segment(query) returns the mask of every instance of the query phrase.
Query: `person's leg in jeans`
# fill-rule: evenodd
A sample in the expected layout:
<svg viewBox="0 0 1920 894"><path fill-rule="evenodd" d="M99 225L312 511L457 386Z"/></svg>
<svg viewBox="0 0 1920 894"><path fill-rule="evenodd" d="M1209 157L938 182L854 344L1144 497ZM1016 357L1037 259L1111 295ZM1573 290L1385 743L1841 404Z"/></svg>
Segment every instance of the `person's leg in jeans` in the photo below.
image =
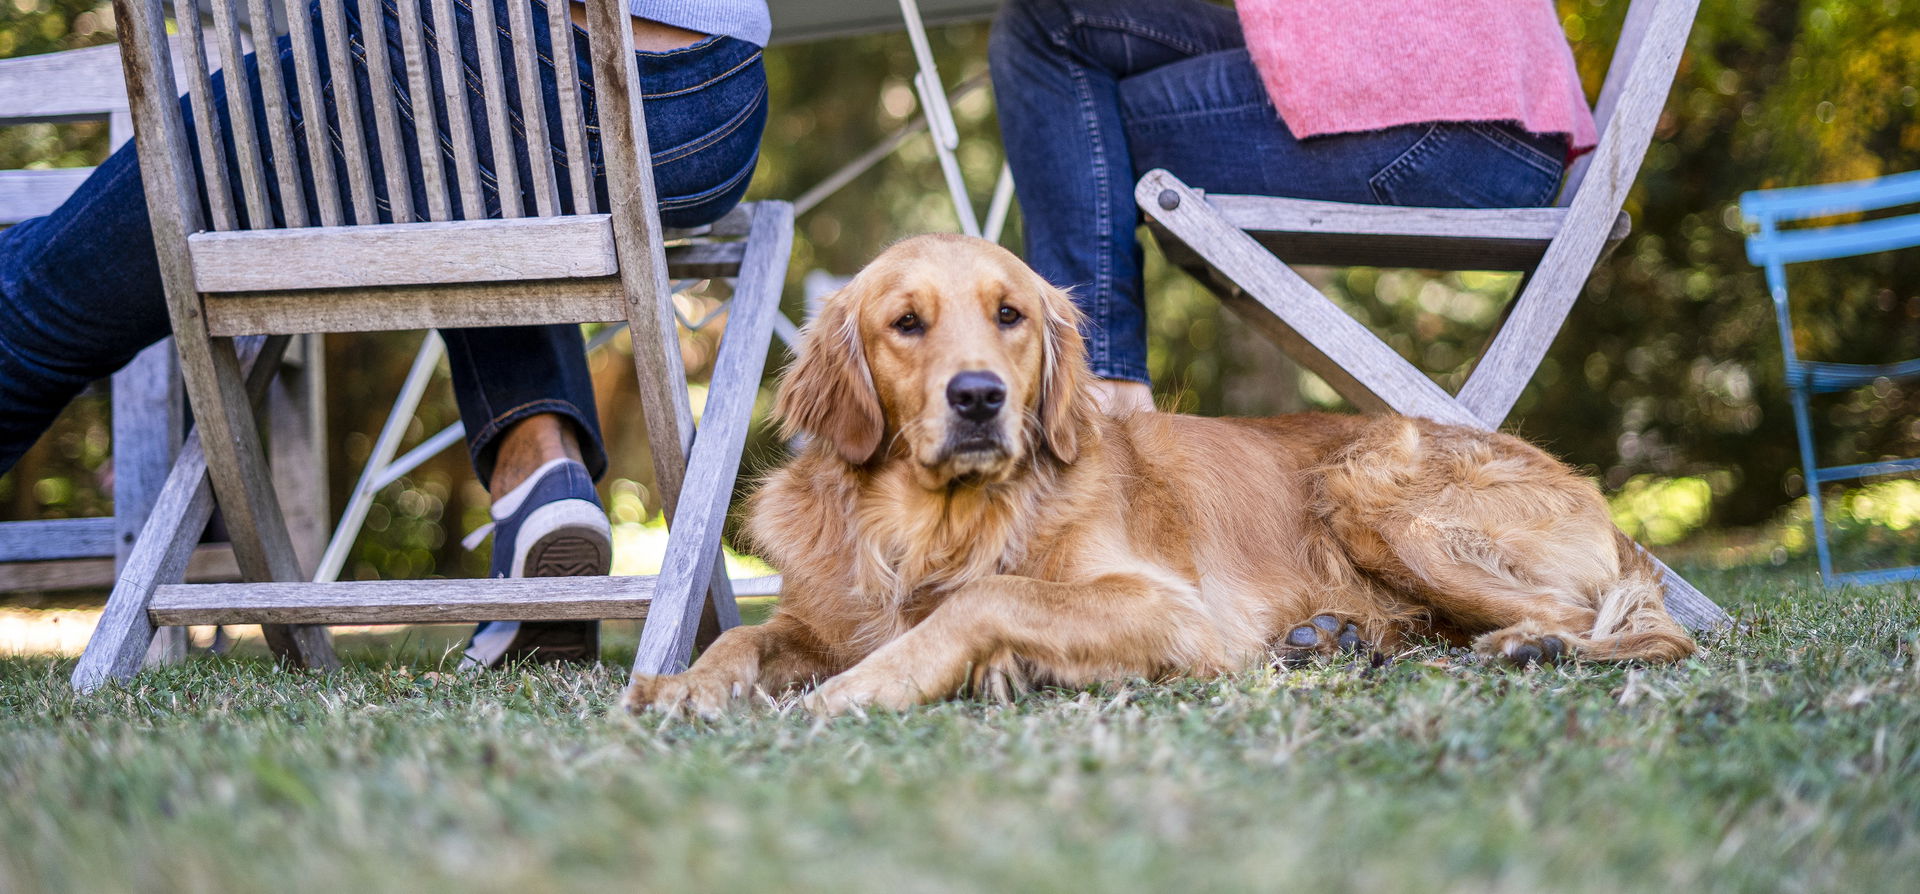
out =
<svg viewBox="0 0 1920 894"><path fill-rule="evenodd" d="M1548 202L1559 179L1565 151L1565 137L1532 135L1505 124L1423 124L1301 140L1293 136L1274 109L1247 52L1234 11L1199 0L1011 0L996 21L990 44L990 64L1004 143L1019 195L1029 263L1053 284L1071 289L1088 318L1089 360L1102 382L1101 398L1113 409L1150 409L1135 181L1149 169L1165 168L1195 187L1215 192L1278 195L1346 202L1467 207L1525 206Z"/></svg>

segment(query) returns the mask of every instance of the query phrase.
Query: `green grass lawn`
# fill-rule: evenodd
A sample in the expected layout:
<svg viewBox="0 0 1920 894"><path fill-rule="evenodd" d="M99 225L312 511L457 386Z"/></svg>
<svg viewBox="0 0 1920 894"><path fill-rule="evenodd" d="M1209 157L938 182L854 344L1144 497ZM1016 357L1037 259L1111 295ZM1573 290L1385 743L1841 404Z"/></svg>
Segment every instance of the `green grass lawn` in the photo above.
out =
<svg viewBox="0 0 1920 894"><path fill-rule="evenodd" d="M1803 577L1754 571L1703 575L1699 582L1739 614L1745 629L1708 640L1703 655L1680 666L1636 669L1581 665L1514 673L1435 648L1377 668L1360 661L1254 672L1218 681L1037 694L1008 707L961 703L820 725L797 711L763 707L710 725L612 713L620 671L519 670L468 678L448 674L444 640L418 636L347 644L351 670L331 678L276 672L260 658L200 658L85 699L68 694L69 659L0 660L0 891L191 890L999 891L1376 890L1546 891L1913 890L1920 870L1920 599L1906 586L1823 592Z"/></svg>

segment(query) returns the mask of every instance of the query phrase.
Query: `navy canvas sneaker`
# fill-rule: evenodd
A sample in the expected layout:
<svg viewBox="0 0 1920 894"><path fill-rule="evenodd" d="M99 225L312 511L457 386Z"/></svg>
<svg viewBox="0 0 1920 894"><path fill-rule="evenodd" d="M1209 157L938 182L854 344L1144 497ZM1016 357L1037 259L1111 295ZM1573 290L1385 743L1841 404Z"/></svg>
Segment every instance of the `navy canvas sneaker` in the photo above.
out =
<svg viewBox="0 0 1920 894"><path fill-rule="evenodd" d="M543 465L514 490L494 501L490 511L492 521L473 532L464 543L471 550L492 533L491 577L604 576L610 572L612 551L610 525L597 497L589 473L581 463L558 458ZM593 621L483 621L472 636L460 666L463 670L496 667L511 660L528 659L544 663L597 660L599 649L599 624Z"/></svg>

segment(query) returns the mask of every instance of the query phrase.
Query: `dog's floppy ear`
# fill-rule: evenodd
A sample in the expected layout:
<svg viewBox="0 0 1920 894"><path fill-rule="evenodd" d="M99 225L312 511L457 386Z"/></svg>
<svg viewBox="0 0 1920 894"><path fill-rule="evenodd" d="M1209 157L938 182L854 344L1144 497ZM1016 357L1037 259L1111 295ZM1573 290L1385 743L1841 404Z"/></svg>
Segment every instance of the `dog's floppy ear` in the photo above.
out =
<svg viewBox="0 0 1920 894"><path fill-rule="evenodd" d="M1093 422L1094 403L1085 392L1092 376L1087 366L1085 342L1078 328L1083 316L1067 293L1054 287L1034 273L1032 282L1039 293L1045 337L1043 348L1043 364L1038 413L1046 446L1061 462L1072 463L1079 454L1079 430Z"/></svg>
<svg viewBox="0 0 1920 894"><path fill-rule="evenodd" d="M802 333L800 357L784 372L777 392L774 410L784 438L800 433L827 440L847 463L860 466L871 460L881 441L884 425L881 407L864 354L855 312L858 301L851 287L827 298L818 316Z"/></svg>

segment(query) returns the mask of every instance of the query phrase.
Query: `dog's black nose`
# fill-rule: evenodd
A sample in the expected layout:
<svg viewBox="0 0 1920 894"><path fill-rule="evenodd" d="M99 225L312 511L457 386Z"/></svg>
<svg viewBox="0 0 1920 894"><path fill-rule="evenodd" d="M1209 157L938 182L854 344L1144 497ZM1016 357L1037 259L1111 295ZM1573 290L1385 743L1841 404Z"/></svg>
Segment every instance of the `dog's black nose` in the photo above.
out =
<svg viewBox="0 0 1920 894"><path fill-rule="evenodd" d="M985 422L997 416L1005 404L1006 389L1002 380L992 372L968 371L955 375L948 384L946 394L950 406L963 418L976 422Z"/></svg>

